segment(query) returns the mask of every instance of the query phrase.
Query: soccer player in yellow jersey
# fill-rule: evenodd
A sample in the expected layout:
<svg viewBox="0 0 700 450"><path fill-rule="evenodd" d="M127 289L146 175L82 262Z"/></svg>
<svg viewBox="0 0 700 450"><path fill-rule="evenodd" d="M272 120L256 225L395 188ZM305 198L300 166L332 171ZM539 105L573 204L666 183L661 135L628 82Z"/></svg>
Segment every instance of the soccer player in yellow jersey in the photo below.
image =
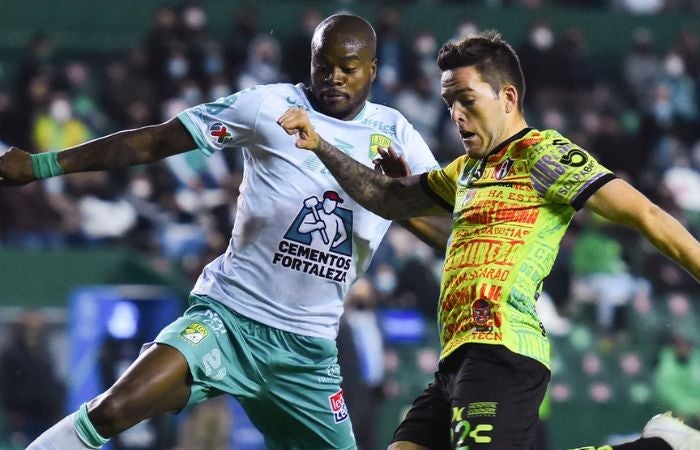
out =
<svg viewBox="0 0 700 450"><path fill-rule="evenodd" d="M562 238L576 210L583 206L614 222L640 230L653 245L700 280L700 244L679 222L648 200L645 196L603 167L591 155L554 130L538 130L528 127L523 114L524 80L517 55L498 33L491 31L443 45L437 61L442 73L441 92L467 152L444 168L393 180L346 156L320 137L303 109L290 109L277 122L290 134L296 134L296 147L313 150L351 197L370 210L390 220L442 213L452 215L453 224L446 254L439 305L439 323L442 348L440 366L434 382L418 398L395 434L390 450L455 449L534 449L538 409L550 378L547 334L536 316L535 303L555 259ZM621 449L700 449L700 433L668 416L656 416L647 424L640 440L615 447Z"/></svg>

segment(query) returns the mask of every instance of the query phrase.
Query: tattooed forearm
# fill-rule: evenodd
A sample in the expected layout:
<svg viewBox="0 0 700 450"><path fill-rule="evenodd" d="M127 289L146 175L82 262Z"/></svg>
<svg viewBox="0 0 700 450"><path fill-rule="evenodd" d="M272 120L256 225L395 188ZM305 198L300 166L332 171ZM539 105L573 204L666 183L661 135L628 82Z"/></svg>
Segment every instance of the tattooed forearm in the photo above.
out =
<svg viewBox="0 0 700 450"><path fill-rule="evenodd" d="M364 165L345 154L321 138L315 153L348 194L365 208L386 219L400 219L427 214L435 205L431 199L423 193L419 186L419 176L399 178L392 178L378 171L372 169Z"/></svg>

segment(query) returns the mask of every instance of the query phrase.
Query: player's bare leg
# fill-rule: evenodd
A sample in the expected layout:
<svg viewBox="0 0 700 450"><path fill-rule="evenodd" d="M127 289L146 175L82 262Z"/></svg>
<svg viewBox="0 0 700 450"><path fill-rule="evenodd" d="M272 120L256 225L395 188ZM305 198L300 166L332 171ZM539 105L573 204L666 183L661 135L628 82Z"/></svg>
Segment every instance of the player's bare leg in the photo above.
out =
<svg viewBox="0 0 700 450"><path fill-rule="evenodd" d="M179 411L186 405L190 394L189 368L186 360L180 352L169 346L161 344L155 344L142 354L116 382L105 392L88 403L88 416L98 432L105 437L111 437L143 420L160 414Z"/></svg>
<svg viewBox="0 0 700 450"><path fill-rule="evenodd" d="M144 352L117 381L111 388L82 407L79 411L68 416L45 432L27 447L27 450L77 450L98 448L113 436L145 419L164 413L178 411L186 405L190 394L190 379L189 368L185 358L180 352L166 345L155 344Z"/></svg>

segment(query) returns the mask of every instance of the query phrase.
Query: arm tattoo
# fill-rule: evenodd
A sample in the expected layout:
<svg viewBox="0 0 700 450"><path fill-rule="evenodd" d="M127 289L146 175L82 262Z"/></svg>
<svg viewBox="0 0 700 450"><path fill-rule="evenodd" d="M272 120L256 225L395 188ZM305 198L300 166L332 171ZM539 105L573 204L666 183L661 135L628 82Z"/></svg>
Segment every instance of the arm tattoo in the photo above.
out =
<svg viewBox="0 0 700 450"><path fill-rule="evenodd" d="M400 219L428 214L436 205L422 190L419 185L418 176L406 177L398 179L392 178L378 171L371 169L342 152L320 137L319 147L315 150L316 154L347 193L365 208L386 219Z"/></svg>

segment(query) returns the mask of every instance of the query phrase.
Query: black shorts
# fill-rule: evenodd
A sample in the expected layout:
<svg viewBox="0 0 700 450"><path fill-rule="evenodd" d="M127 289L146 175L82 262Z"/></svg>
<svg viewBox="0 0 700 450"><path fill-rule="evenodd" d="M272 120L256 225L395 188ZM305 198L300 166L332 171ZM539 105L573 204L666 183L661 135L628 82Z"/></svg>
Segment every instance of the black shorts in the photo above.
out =
<svg viewBox="0 0 700 450"><path fill-rule="evenodd" d="M492 450L535 449L536 443L539 406L544 397L550 377L550 372L544 365L533 359L514 353L502 346L483 344L465 344L441 362L434 381L416 400L395 433L392 442L407 441L427 447L433 450L462 449L488 449Z"/></svg>

